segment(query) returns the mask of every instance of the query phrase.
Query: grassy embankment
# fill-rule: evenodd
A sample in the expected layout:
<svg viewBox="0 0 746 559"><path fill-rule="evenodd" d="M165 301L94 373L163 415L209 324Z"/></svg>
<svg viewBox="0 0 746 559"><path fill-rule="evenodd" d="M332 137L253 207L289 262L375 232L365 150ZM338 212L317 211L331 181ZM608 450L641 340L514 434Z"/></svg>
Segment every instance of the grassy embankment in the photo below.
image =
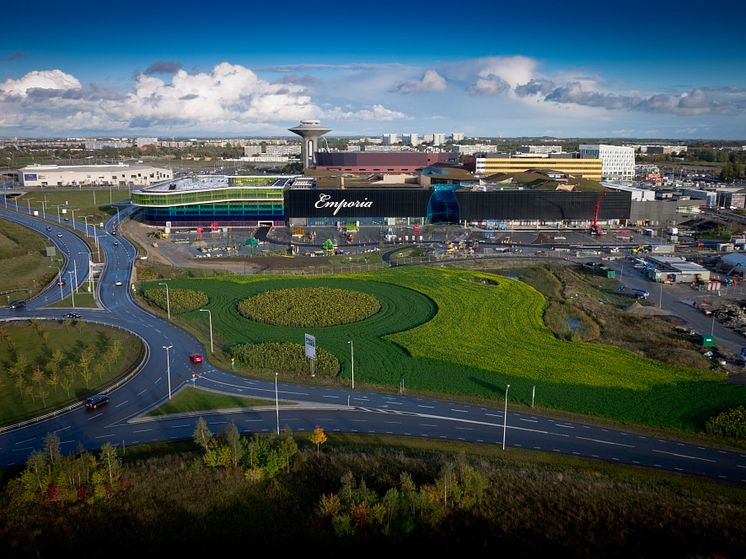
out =
<svg viewBox="0 0 746 559"><path fill-rule="evenodd" d="M131 369L141 359L143 348L138 338L121 330L101 325L88 324L81 320L74 324L69 321L34 321L0 323L0 425L6 425L21 421L80 400L100 389Z"/></svg>
<svg viewBox="0 0 746 559"><path fill-rule="evenodd" d="M51 281L58 274L58 266L62 261L59 255L52 258L46 256L45 246L51 245L42 236L23 226L4 220L0 220L0 268L2 272L0 276L0 293L6 296L0 303L6 303L15 299L26 299L32 296Z"/></svg>

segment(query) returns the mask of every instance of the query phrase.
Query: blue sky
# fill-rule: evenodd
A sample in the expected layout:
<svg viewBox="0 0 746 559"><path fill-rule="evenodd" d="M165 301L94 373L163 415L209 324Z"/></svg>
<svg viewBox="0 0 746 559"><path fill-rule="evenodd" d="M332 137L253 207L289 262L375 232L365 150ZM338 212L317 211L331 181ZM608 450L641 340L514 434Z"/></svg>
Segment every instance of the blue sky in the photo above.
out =
<svg viewBox="0 0 746 559"><path fill-rule="evenodd" d="M460 132L484 136L628 137L746 139L746 42L742 40L746 9L734 1L621 3L617 2L387 2L227 2L218 0L207 3L186 1L171 6L137 1L108 5L100 2L34 3L33 12L17 2L3 8L5 24L0 39L0 136L134 135L189 136L285 135L285 129L301 118L320 118L338 134L359 135L392 132Z"/></svg>

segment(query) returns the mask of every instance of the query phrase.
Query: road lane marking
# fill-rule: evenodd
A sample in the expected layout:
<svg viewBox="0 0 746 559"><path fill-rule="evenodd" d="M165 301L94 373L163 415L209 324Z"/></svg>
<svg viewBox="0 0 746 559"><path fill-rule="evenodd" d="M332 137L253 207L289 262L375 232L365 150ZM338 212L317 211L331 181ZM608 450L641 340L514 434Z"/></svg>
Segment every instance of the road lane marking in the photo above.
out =
<svg viewBox="0 0 746 559"><path fill-rule="evenodd" d="M16 442L14 445L25 443L31 441L35 439L37 437L31 437L31 438Z"/></svg>
<svg viewBox="0 0 746 559"><path fill-rule="evenodd" d="M427 427L437 427L437 425L435 424L419 424L420 426Z"/></svg>
<svg viewBox="0 0 746 559"><path fill-rule="evenodd" d="M688 455L681 454L670 452L654 449L652 449L652 452L670 455L682 458L685 458L695 460L699 460L708 462L712 463L716 463L716 460Z"/></svg>
<svg viewBox="0 0 746 559"><path fill-rule="evenodd" d="M565 428L574 429L574 426L561 424L555 424L556 427Z"/></svg>
<svg viewBox="0 0 746 559"><path fill-rule="evenodd" d="M594 442L616 446L621 446L629 448L635 448L635 446L629 444L619 443L598 439L576 436L577 439L586 440Z"/></svg>
<svg viewBox="0 0 746 559"><path fill-rule="evenodd" d="M434 409L434 406L426 405L422 405L418 404L417 407L422 408L430 409Z"/></svg>
<svg viewBox="0 0 746 559"><path fill-rule="evenodd" d="M62 428L58 429L53 432L58 433L60 432L68 429L72 427L69 425Z"/></svg>
<svg viewBox="0 0 746 559"><path fill-rule="evenodd" d="M125 401L120 403L115 406L115 408L117 408L128 403L128 400Z"/></svg>
<svg viewBox="0 0 746 559"><path fill-rule="evenodd" d="M186 427L190 427L190 424L182 424L184 425L180 425L170 426L171 429L182 428Z"/></svg>
<svg viewBox="0 0 746 559"><path fill-rule="evenodd" d="M147 429L139 430L134 431L134 433L139 433L148 432L154 430L151 428Z"/></svg>
<svg viewBox="0 0 746 559"><path fill-rule="evenodd" d="M525 418L519 418L520 421L530 422L534 423L538 423L538 420L529 419Z"/></svg>
<svg viewBox="0 0 746 559"><path fill-rule="evenodd" d="M94 437L97 439L106 438L116 436L113 433L111 434L101 435Z"/></svg>
<svg viewBox="0 0 746 559"><path fill-rule="evenodd" d="M400 425L403 423L399 421L384 421L384 424L395 424Z"/></svg>
<svg viewBox="0 0 746 559"><path fill-rule="evenodd" d="M335 395L322 395L322 397L327 398L338 398L341 396Z"/></svg>
<svg viewBox="0 0 746 559"><path fill-rule="evenodd" d="M455 427L456 430L460 430L473 431L473 428L467 427Z"/></svg>
<svg viewBox="0 0 746 559"><path fill-rule="evenodd" d="M103 412L101 412L97 414L88 418L87 420L89 421L96 418L101 416L102 414L103 416Z"/></svg>
<svg viewBox="0 0 746 559"><path fill-rule="evenodd" d="M469 413L469 411L468 410L464 410L451 408L451 410L450 411L462 413Z"/></svg>
<svg viewBox="0 0 746 559"><path fill-rule="evenodd" d="M483 415L487 416L501 418L503 417L502 414L496 414L486 413Z"/></svg>
<svg viewBox="0 0 746 559"><path fill-rule="evenodd" d="M162 377L158 377L154 382L154 384L158 384L162 379Z"/></svg>
<svg viewBox="0 0 746 559"><path fill-rule="evenodd" d="M138 396L141 396L143 394L147 391L147 388L144 389L140 392L136 395Z"/></svg>

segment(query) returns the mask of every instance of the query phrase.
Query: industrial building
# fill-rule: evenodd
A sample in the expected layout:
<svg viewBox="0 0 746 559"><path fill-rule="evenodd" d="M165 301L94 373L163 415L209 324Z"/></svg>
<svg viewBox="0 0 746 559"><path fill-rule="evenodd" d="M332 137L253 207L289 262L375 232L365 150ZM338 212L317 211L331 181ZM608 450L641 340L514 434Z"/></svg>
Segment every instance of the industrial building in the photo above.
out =
<svg viewBox="0 0 746 559"><path fill-rule="evenodd" d="M317 152L315 159L315 169L353 173L374 173L379 172L390 173L419 172L425 168L438 163L447 164L456 164L458 156L451 152L417 152L413 151L401 152Z"/></svg>
<svg viewBox="0 0 746 559"><path fill-rule="evenodd" d="M563 173L582 177L586 179L600 181L602 177L602 159L585 159L575 158L566 154L549 154L549 157L512 157L506 154L480 154L472 158L464 156L464 164L467 168L473 164L475 174L482 176L500 173L512 173L525 172L531 169L548 170L558 171Z"/></svg>
<svg viewBox="0 0 746 559"><path fill-rule="evenodd" d="M648 277L658 282L689 283L696 282L709 282L710 278L710 271L698 264L688 261L681 257L670 256L648 255L647 260L653 264L654 268L647 270Z"/></svg>
<svg viewBox="0 0 746 559"><path fill-rule="evenodd" d="M139 164L120 164L118 165L86 165L82 166L32 165L23 168L18 171L18 183L24 187L53 187L76 186L145 186L173 179L173 172L169 169Z"/></svg>

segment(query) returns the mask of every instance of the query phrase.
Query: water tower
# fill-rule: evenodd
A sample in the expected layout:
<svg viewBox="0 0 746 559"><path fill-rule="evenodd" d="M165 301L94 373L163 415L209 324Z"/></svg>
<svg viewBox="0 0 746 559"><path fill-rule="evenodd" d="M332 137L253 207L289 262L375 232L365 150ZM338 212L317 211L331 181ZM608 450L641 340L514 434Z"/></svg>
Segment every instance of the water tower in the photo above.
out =
<svg viewBox="0 0 746 559"><path fill-rule="evenodd" d="M332 130L321 126L319 120L301 120L300 125L288 130L303 138L302 149L302 158L304 170L315 165L315 152L318 151L318 141L321 135L326 134Z"/></svg>

